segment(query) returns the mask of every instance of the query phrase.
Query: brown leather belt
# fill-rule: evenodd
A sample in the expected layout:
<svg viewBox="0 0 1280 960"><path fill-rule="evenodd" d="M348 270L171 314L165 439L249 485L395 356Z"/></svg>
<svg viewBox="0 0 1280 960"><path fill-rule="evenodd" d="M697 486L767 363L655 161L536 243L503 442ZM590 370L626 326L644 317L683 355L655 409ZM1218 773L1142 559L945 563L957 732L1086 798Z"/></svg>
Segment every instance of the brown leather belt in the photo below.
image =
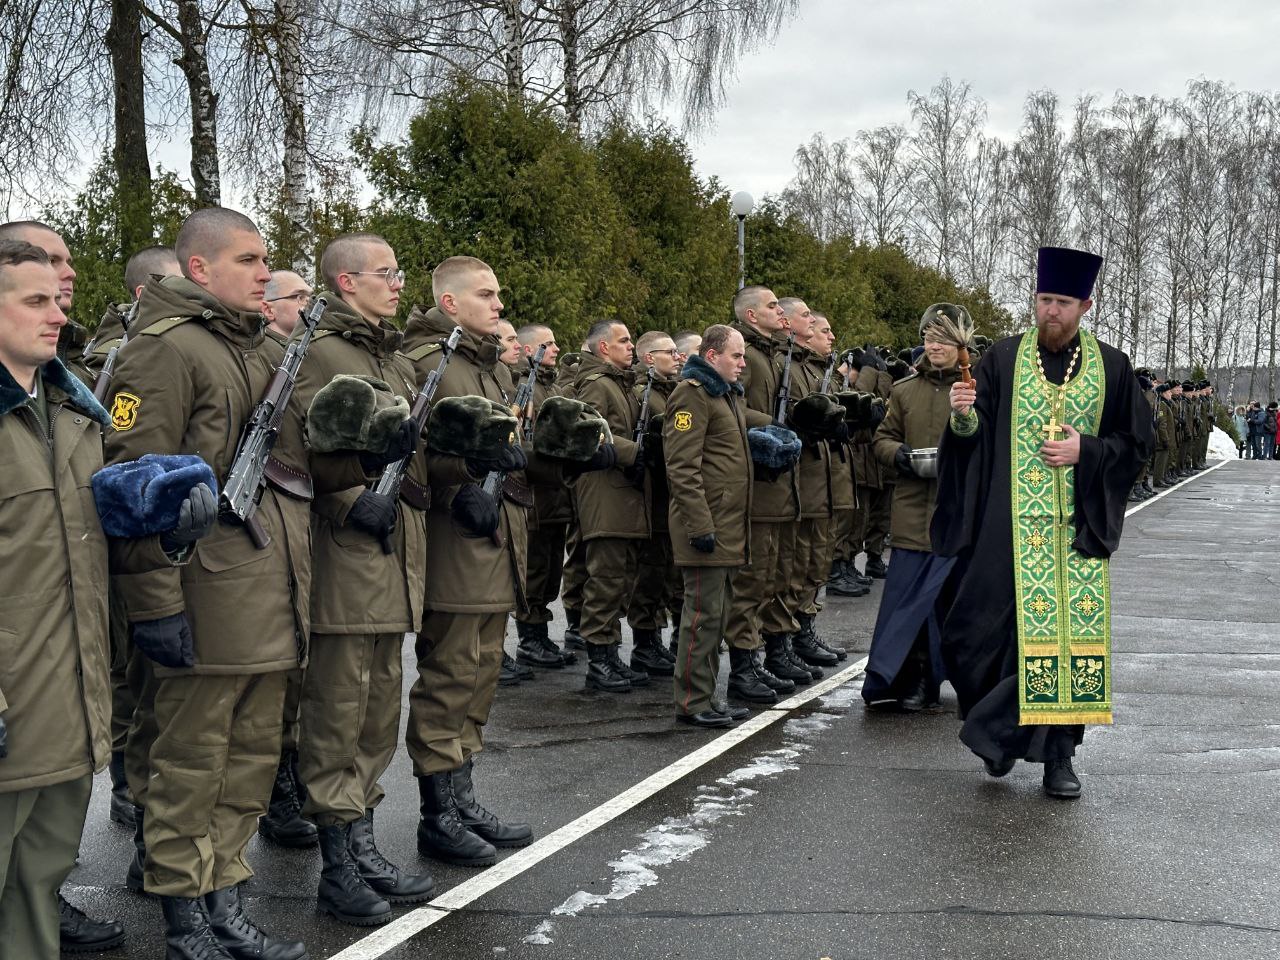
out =
<svg viewBox="0 0 1280 960"><path fill-rule="evenodd" d="M286 495L299 500L310 501L315 497L312 477L307 473L288 466L272 456L268 458L264 473L267 480L274 488Z"/></svg>
<svg viewBox="0 0 1280 960"><path fill-rule="evenodd" d="M428 488L406 474L401 478L400 497L406 504L420 511L427 511L430 506L430 494Z"/></svg>
<svg viewBox="0 0 1280 960"><path fill-rule="evenodd" d="M533 507L534 501L532 489L522 480L508 474L504 479L502 490L504 497L518 506L529 508Z"/></svg>

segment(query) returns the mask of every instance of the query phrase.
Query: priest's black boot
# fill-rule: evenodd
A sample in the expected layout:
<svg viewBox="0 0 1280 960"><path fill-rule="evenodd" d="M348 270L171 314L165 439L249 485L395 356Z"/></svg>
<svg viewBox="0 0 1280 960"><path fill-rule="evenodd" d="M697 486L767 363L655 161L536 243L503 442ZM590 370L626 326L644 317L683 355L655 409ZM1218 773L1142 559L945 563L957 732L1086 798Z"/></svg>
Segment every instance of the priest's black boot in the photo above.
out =
<svg viewBox="0 0 1280 960"><path fill-rule="evenodd" d="M122 945L125 939L124 927L118 920L96 921L70 903L59 892L58 897L59 913L60 950L64 953L98 952L112 950Z"/></svg>
<svg viewBox="0 0 1280 960"><path fill-rule="evenodd" d="M134 827L134 806L130 798L125 771L123 751L115 751L111 754L109 770L111 784L110 819L114 822L130 828Z"/></svg>
<svg viewBox="0 0 1280 960"><path fill-rule="evenodd" d="M476 799L473 778L474 758L469 758L461 766L452 772L451 779L454 800L461 823L482 839L497 848L515 848L527 846L533 839L533 831L526 822L502 822L494 814L478 803Z"/></svg>
<svg viewBox="0 0 1280 960"><path fill-rule="evenodd" d="M232 955L222 946L213 933L203 898L160 897L165 924L165 960L233 960Z"/></svg>
<svg viewBox="0 0 1280 960"><path fill-rule="evenodd" d="M564 637L565 647L570 650L587 650L588 646L580 631L581 609L565 608L567 625Z"/></svg>
<svg viewBox="0 0 1280 960"><path fill-rule="evenodd" d="M799 614L798 618L801 628L795 635L793 641L793 648L798 657L807 665L818 666L833 666L839 662L839 658L832 652L819 645L817 641L815 625L815 616L810 614Z"/></svg>
<svg viewBox="0 0 1280 960"><path fill-rule="evenodd" d="M1070 757L1046 761L1042 783L1045 793L1049 796L1061 799L1077 799L1081 794L1081 784L1073 769Z"/></svg>
<svg viewBox="0 0 1280 960"><path fill-rule="evenodd" d="M588 666L585 678L586 687L602 690L609 693L629 693L632 688L631 681L616 668L608 656L612 646L601 644L589 644L588 649Z"/></svg>
<svg viewBox="0 0 1280 960"><path fill-rule="evenodd" d="M547 623L526 623L517 621L516 626L519 639L516 658L518 663L531 667L537 667L545 669L561 669L568 663L561 651L550 641Z"/></svg>
<svg viewBox="0 0 1280 960"><path fill-rule="evenodd" d="M133 892L146 896L151 896L145 892L144 885L145 851L144 826L145 811L143 807L137 806L135 810L135 822L133 842L134 848L134 853L127 870L125 882L126 888Z"/></svg>
<svg viewBox="0 0 1280 960"><path fill-rule="evenodd" d="M671 676L674 672L674 663L665 656L660 644L658 630L640 628L632 630L634 643L630 666L632 670L642 671L648 675Z"/></svg>
<svg viewBox="0 0 1280 960"><path fill-rule="evenodd" d="M208 893L204 898L211 931L227 953L236 960L306 960L308 954L302 942L277 940L269 937L245 911L236 886Z"/></svg>
<svg viewBox="0 0 1280 960"><path fill-rule="evenodd" d="M373 824L373 810L367 808L363 816L349 825L348 848L362 879L380 896L392 903L403 904L421 903L429 899L434 886L433 879L429 873L409 874L387 859L376 846Z"/></svg>
<svg viewBox="0 0 1280 960"><path fill-rule="evenodd" d="M779 678L790 681L798 685L807 685L812 682L813 678L808 669L793 661L787 652L786 643L787 638L785 634L764 634L765 652L764 668Z"/></svg>
<svg viewBox="0 0 1280 960"><path fill-rule="evenodd" d="M922 675L912 685L909 693L900 702L901 709L907 712L919 712L925 709L929 704L929 685L926 677Z"/></svg>
<svg viewBox="0 0 1280 960"><path fill-rule="evenodd" d="M269 841L288 848L303 848L313 846L317 843L316 826L301 816L302 797L300 783L297 776L297 753L287 750L282 753L277 769L267 814L259 819L258 832Z"/></svg>
<svg viewBox="0 0 1280 960"><path fill-rule="evenodd" d="M753 669L760 680L778 694L788 694L794 692L796 685L794 681L782 678L775 675L767 669L763 661L764 652L759 647L749 651Z"/></svg>
<svg viewBox="0 0 1280 960"><path fill-rule="evenodd" d="M606 656L614 670L619 674L627 679L633 687L645 686L649 683L650 675L646 671L635 666L629 666L621 661L619 653L621 643L615 643L608 646Z"/></svg>
<svg viewBox="0 0 1280 960"><path fill-rule="evenodd" d="M450 771L418 777L422 817L418 826L417 843L419 852L430 857L459 865L474 867L488 866L496 862L496 848L469 829L462 821L454 798Z"/></svg>
<svg viewBox="0 0 1280 960"><path fill-rule="evenodd" d="M391 904L371 887L360 874L350 850L351 824L319 826L318 833L322 864L317 897L317 906L320 911L329 914L341 922L357 926L374 926L384 924L391 919Z"/></svg>
<svg viewBox="0 0 1280 960"><path fill-rule="evenodd" d="M824 671L818 666L806 662L800 658L793 646L794 636L790 634L783 637L783 647L786 655L794 666L807 671L811 679L815 681L824 678Z"/></svg>
<svg viewBox="0 0 1280 960"><path fill-rule="evenodd" d="M730 697L750 703L772 704L777 702L777 694L757 675L751 652L747 650L731 647L729 652L730 660L730 670L727 689Z"/></svg>

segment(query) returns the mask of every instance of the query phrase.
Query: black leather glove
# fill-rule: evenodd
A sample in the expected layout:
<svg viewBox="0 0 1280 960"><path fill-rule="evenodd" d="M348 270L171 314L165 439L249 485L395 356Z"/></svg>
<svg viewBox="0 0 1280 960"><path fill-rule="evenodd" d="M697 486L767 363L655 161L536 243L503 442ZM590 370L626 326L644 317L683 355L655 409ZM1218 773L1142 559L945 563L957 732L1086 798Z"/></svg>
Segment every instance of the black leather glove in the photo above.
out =
<svg viewBox="0 0 1280 960"><path fill-rule="evenodd" d="M380 540L386 538L394 529L397 518L396 506L394 500L386 495L377 493L371 490L365 490L359 497L347 514L346 523L363 531Z"/></svg>
<svg viewBox="0 0 1280 960"><path fill-rule="evenodd" d="M848 425L844 421L840 421L831 429L826 439L833 443L842 443L848 440L850 436L850 430Z"/></svg>
<svg viewBox="0 0 1280 960"><path fill-rule="evenodd" d="M498 529L500 513L498 504L477 484L465 484L456 494L451 505L451 516L469 534L476 537L489 537Z"/></svg>
<svg viewBox="0 0 1280 960"><path fill-rule="evenodd" d="M564 468L566 473L573 475L610 469L617 465L617 454L616 447L611 443L606 443L601 445L589 461L566 462Z"/></svg>
<svg viewBox="0 0 1280 960"><path fill-rule="evenodd" d="M696 537L690 538L689 542L692 547L699 552L709 554L715 551L716 545L716 537L714 533L709 533Z"/></svg>
<svg viewBox="0 0 1280 960"><path fill-rule="evenodd" d="M894 458L895 467L902 476L914 478L916 475L911 466L911 462L910 455L913 449L907 444L903 442L895 453Z"/></svg>
<svg viewBox="0 0 1280 960"><path fill-rule="evenodd" d="M366 474L375 474L387 465L401 461L410 455L418 448L419 436L415 421L406 418L381 454L362 450L358 455L361 466Z"/></svg>
<svg viewBox="0 0 1280 960"><path fill-rule="evenodd" d="M492 471L499 471L508 473L525 469L528 463L527 458L522 448L517 444L512 444L503 448L499 455L493 459L467 458L465 462L468 469L473 476L482 476Z"/></svg>
<svg viewBox="0 0 1280 960"><path fill-rule="evenodd" d="M157 619L131 623L131 638L138 649L146 656L161 666L173 668L188 668L195 665L193 639L185 613L179 613Z"/></svg>
<svg viewBox="0 0 1280 960"><path fill-rule="evenodd" d="M7 757L7 728L2 715L0 715L0 759Z"/></svg>
<svg viewBox="0 0 1280 960"><path fill-rule="evenodd" d="M218 512L218 504L210 488L205 484L201 483L192 488L180 507L179 520L172 530L160 535L160 544L165 553L171 556L180 555L192 544L208 534L217 520Z"/></svg>

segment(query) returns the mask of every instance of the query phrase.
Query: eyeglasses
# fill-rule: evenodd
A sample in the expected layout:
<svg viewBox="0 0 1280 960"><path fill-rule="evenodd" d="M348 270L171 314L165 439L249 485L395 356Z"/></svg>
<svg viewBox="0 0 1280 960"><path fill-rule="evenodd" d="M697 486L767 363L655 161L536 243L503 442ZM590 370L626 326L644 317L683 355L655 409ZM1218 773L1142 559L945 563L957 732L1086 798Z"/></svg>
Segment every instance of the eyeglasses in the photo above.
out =
<svg viewBox="0 0 1280 960"><path fill-rule="evenodd" d="M293 300L304 304L310 300L311 295L309 292L301 291L296 293L272 298L268 298L264 301L269 303L284 300Z"/></svg>
<svg viewBox="0 0 1280 960"><path fill-rule="evenodd" d="M345 271L349 275L373 275L382 277L390 288L404 285L406 276L403 270L392 271L390 268L386 268L378 271Z"/></svg>
<svg viewBox="0 0 1280 960"><path fill-rule="evenodd" d="M651 354L666 354L674 357L680 355L680 352L674 348L668 349L653 349L646 351Z"/></svg>

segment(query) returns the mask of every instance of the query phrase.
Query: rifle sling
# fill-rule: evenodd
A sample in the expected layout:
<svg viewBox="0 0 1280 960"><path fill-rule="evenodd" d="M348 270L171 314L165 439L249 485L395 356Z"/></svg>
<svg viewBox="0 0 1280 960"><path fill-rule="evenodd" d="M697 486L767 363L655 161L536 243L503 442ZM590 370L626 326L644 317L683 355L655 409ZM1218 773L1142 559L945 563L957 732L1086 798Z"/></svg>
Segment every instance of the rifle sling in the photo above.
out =
<svg viewBox="0 0 1280 960"><path fill-rule="evenodd" d="M401 479L400 494L400 499L410 506L420 511L427 511L430 506L430 494L428 488L414 479L406 473Z"/></svg>
<svg viewBox="0 0 1280 960"><path fill-rule="evenodd" d="M310 502L314 497L314 488L311 476L307 473L288 466L273 456L269 456L264 471L265 478L276 490L294 499Z"/></svg>

